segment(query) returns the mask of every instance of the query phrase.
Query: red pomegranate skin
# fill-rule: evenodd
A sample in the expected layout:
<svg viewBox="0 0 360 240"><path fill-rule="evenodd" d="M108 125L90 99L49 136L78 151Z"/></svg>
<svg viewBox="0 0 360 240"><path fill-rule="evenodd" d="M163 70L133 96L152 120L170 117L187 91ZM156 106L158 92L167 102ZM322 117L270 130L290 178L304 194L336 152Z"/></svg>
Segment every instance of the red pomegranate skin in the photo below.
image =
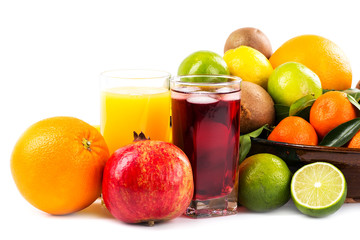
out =
<svg viewBox="0 0 360 240"><path fill-rule="evenodd" d="M194 186L191 165L186 155L177 147L170 143L151 140L139 141L123 147L114 152L106 164L104 171L102 190L104 202L107 208L114 217L120 220L128 223L153 222L169 220L177 217L184 213L189 204L193 196Z"/></svg>

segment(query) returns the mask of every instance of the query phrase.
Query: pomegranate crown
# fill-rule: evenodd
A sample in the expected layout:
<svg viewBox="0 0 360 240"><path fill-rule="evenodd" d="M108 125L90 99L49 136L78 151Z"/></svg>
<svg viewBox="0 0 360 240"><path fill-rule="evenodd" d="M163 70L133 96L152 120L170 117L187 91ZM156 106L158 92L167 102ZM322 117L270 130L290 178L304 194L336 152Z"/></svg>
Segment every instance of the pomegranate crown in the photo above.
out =
<svg viewBox="0 0 360 240"><path fill-rule="evenodd" d="M148 140L150 140L150 136L149 138L146 138L145 134L142 132L139 133L141 134L138 134L134 131L133 130L134 142Z"/></svg>

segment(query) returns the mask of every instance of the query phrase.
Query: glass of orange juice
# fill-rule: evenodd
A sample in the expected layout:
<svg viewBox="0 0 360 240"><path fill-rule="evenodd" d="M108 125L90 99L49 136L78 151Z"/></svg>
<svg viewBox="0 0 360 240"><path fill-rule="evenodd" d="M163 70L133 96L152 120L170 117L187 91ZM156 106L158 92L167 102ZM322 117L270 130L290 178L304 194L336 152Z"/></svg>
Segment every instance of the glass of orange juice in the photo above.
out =
<svg viewBox="0 0 360 240"><path fill-rule="evenodd" d="M143 132L146 136L153 140L169 141L170 131L170 103L171 101L169 87L170 74L164 71L132 69L125 69L121 70L112 70L101 73L101 109L100 130L106 141L109 148L110 153L112 153L121 147L134 141L134 131L138 133Z"/></svg>

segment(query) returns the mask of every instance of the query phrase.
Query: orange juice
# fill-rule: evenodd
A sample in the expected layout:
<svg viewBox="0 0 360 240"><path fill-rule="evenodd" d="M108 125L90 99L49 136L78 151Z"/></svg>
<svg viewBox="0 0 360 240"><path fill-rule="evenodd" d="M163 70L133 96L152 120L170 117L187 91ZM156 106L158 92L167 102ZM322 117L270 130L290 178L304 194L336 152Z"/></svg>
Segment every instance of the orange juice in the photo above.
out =
<svg viewBox="0 0 360 240"><path fill-rule="evenodd" d="M119 148L133 141L133 133L135 130L138 134L142 131L146 136L153 140L157 140L168 141L170 133L170 94L169 89L157 87L117 87L104 90L101 93L101 131L108 145L110 153L112 153Z"/></svg>

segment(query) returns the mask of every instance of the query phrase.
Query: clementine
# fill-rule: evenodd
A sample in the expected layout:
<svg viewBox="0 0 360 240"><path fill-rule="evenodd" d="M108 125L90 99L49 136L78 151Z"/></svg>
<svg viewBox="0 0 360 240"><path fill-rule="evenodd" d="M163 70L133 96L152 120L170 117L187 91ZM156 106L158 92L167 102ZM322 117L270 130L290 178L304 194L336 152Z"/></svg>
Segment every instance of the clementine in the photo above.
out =
<svg viewBox="0 0 360 240"><path fill-rule="evenodd" d="M348 99L346 93L337 91L329 91L317 98L310 110L310 123L315 129L319 137L323 138L327 133L341 124L356 118L357 114L357 110L351 103Z"/></svg>
<svg viewBox="0 0 360 240"><path fill-rule="evenodd" d="M350 141L348 145L348 148L360 148L360 131L358 131Z"/></svg>
<svg viewBox="0 0 360 240"><path fill-rule="evenodd" d="M27 201L37 208L45 212L56 215L69 214L87 207L99 197L101 193L102 177L103 170L106 162L109 157L109 152L107 146L103 137L95 128L79 119L70 117L53 117L38 122L29 127L23 134L15 145L11 158L11 169L14 180L20 192Z"/></svg>
<svg viewBox="0 0 360 240"><path fill-rule="evenodd" d="M318 141L318 138L314 128L313 129L312 125L302 118L297 116L290 116L283 119L273 130L268 137L268 140L282 142L295 144L310 145L317 145Z"/></svg>
<svg viewBox="0 0 360 240"><path fill-rule="evenodd" d="M277 49L269 59L274 69L278 66L286 62L290 62L292 61L301 63L309 68L319 76L321 83L323 89L344 90L350 88L352 84L352 72L350 63L344 52L333 42L323 37L314 35L302 35L290 39Z"/></svg>

